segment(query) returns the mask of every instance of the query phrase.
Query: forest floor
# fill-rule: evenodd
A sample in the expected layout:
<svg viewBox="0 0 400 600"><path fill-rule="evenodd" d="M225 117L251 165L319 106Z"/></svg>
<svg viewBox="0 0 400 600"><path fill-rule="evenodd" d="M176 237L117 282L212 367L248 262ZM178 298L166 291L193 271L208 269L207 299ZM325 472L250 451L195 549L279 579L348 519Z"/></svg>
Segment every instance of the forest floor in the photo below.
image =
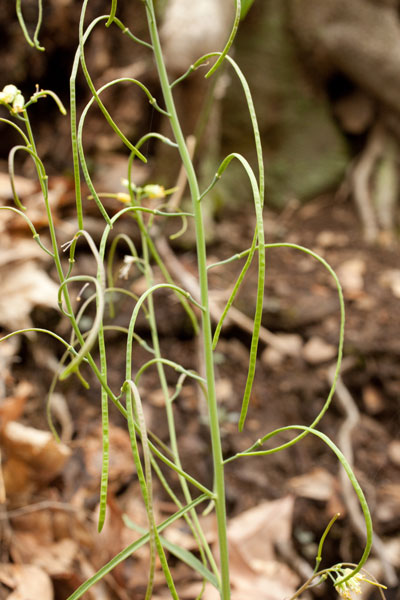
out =
<svg viewBox="0 0 400 600"><path fill-rule="evenodd" d="M59 345L38 334L15 337L0 345L2 375L0 414L2 421L1 535L0 598L33 598L65 600L75 588L133 540L136 534L124 526L123 513L144 526L147 518L140 503L140 492L131 457L128 433L122 415L110 407L111 458L108 515L103 533L97 534L98 493L101 462L101 416L99 387L86 371L91 387L87 392L74 377L57 385L53 403L55 419L63 441L60 447L37 431L47 431L45 399L60 357ZM337 272L343 287L346 309L344 360L338 391L319 427L351 455L350 459L370 505L375 530L384 545L373 551L368 568L382 581L392 583L386 598L400 598L394 574L400 568L400 310L399 244L387 238L374 246L365 244L353 203L326 195L302 206L290 204L282 214L265 211L267 242L291 242L317 251ZM237 425L246 375L250 338L246 323L254 308L256 268L249 272L235 304L236 311L222 331L216 354L223 452L227 457L240 451L278 426L311 424L329 394L339 338L340 312L336 285L327 270L312 257L292 248L267 250L267 279L257 373L245 430L239 435ZM364 542L360 511L340 473L342 469L330 450L311 434L288 450L260 458L236 460L227 466L226 485L232 555L233 599L279 600L287 597L312 571L319 539L333 514L341 513L326 542L322 566L340 562L358 562ZM28 325L51 327L67 338L68 333L56 310L49 263L39 261L37 248L15 216L1 210L2 245L0 249L2 284L0 307L2 334ZM187 384L174 405L182 465L206 485L212 486L210 446L203 401L195 386ZM167 292L155 298L163 354L188 368L201 369L200 352L178 303ZM147 573L147 554L144 547L83 597L98 600L144 598ZM209 261L222 260L250 246L254 227L251 211L238 209L216 218L209 244ZM167 440L167 425L156 373L148 370L141 381L147 426L162 440ZM74 226L69 216L72 189L62 177L51 181L57 228L62 242L73 236ZM209 271L214 306L223 307L242 265L236 261ZM117 389L124 377L124 334L111 331L106 338L110 387ZM181 598L194 599L202 586L186 566L172 559L172 570ZM182 266L181 277L196 273L195 254L189 245L175 249ZM163 491L155 484L157 518L164 518L175 510ZM170 539L194 551L190 535L182 524L171 529ZM125 327L132 309L129 299L118 302L116 324ZM46 219L32 199L29 213L40 233ZM158 566L153 598L169 598ZM93 260L81 249L77 269L93 273ZM307 597L336 598L333 589L325 584ZM124 284L137 293L143 292L141 278L131 274ZM99 239L101 226L94 212L88 221L92 236ZM145 361L145 351L139 347L134 356L134 368ZM213 521L209 515L207 527L211 544L215 537ZM146 337L147 323L139 319L137 333ZM31 596L20 590L29 577ZM177 375L171 372L168 383L173 391ZM204 598L214 598L209 589Z"/></svg>

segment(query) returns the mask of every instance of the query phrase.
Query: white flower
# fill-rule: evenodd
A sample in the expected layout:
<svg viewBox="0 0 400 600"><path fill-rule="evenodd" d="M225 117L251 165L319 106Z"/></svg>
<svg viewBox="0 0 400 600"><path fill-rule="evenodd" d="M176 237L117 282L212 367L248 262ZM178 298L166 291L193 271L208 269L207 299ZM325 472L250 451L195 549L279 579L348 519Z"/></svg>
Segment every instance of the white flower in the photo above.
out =
<svg viewBox="0 0 400 600"><path fill-rule="evenodd" d="M8 104L11 104L20 92L16 86L11 84L7 84L3 89L1 93L0 91L0 102Z"/></svg>
<svg viewBox="0 0 400 600"><path fill-rule="evenodd" d="M17 93L15 97L14 98L12 106L12 112L15 113L19 113L23 111L24 109L25 104L25 100L21 93Z"/></svg>

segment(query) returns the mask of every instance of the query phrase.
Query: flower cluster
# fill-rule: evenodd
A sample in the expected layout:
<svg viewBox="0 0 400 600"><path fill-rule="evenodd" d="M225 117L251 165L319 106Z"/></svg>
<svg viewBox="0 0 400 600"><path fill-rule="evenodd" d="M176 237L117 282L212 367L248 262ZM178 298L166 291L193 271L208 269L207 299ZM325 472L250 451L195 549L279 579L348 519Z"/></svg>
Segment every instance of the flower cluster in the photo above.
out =
<svg viewBox="0 0 400 600"><path fill-rule="evenodd" d="M336 584L335 587L339 595L346 600L353 600L353 594L361 594L361 583L364 579L360 573L358 573L343 583ZM341 579L345 577L351 573L353 569L344 569L341 575Z"/></svg>
<svg viewBox="0 0 400 600"><path fill-rule="evenodd" d="M381 588L386 589L383 585L369 579L365 577L363 573L359 572L351 577L346 581L342 583L335 583L336 590L340 596L346 600L354 600L354 596L362 593L361 583L364 582L374 585ZM352 573L352 569L348 568L340 569L340 580L346 577Z"/></svg>
<svg viewBox="0 0 400 600"><path fill-rule="evenodd" d="M25 105L25 100L23 96L16 86L12 84L7 84L0 93L0 104L6 105L14 114L23 112Z"/></svg>

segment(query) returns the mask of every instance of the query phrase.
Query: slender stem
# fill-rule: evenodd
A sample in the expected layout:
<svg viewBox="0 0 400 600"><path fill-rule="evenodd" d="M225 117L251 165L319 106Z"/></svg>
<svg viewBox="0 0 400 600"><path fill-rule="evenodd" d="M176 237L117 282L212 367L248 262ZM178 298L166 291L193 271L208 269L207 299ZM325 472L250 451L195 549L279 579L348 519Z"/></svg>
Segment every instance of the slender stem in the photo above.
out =
<svg viewBox="0 0 400 600"><path fill-rule="evenodd" d="M162 357L160 347L153 298L150 294L148 299L149 319L152 338L152 342L156 359L152 359L157 365L158 376L164 396L169 435L173 459L178 468L182 469L182 464L180 458L173 411L172 400L170 396ZM202 544L205 541L202 535L202 530L195 510L189 512L190 517L189 524L198 545L202 559L205 563L205 556ZM154 280L150 266L150 256L149 249L146 239L146 235L142 232L142 244L144 261L147 266L145 274L148 288L154 287ZM185 478L179 474L179 482L185 498L186 503L189 505L192 499L188 484ZM217 578L219 578L218 569L213 556L209 549L207 542L205 548L211 565ZM141 223L142 227L144 227L142 216L139 212L137 218Z"/></svg>
<svg viewBox="0 0 400 600"><path fill-rule="evenodd" d="M216 396L212 344L211 322L208 297L208 288L205 235L198 182L179 121L166 70L155 20L153 1L149 0L146 4L146 10L151 40L166 108L170 116L170 122L183 164L185 168L192 199L193 211L195 215L196 242L202 310L202 333L207 386L207 395L215 481L215 502L218 530L221 576L221 588L220 592L222 600L229 600L230 596L229 571L229 561L226 526L226 516L224 470Z"/></svg>

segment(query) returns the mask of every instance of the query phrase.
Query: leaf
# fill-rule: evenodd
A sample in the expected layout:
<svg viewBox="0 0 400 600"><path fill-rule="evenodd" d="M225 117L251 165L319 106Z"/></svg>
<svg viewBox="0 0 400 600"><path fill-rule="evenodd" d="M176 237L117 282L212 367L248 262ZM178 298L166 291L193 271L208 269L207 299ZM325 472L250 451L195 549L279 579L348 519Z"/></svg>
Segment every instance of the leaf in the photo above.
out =
<svg viewBox="0 0 400 600"><path fill-rule="evenodd" d="M13 590L8 596L8 600L34 600L39 598L42 600L54 600L53 587L49 576L41 569L32 565L21 565L7 564L5 565L0 565L0 582Z"/></svg>
<svg viewBox="0 0 400 600"><path fill-rule="evenodd" d="M3 467L4 481L8 497L25 492L32 487L49 482L57 476L62 470L71 453L70 449L66 445L57 443L50 432L28 427L15 421L9 421L1 430L1 443L7 453L7 459Z"/></svg>
<svg viewBox="0 0 400 600"><path fill-rule="evenodd" d="M58 287L38 265L36 261L32 260L21 263L10 262L7 266L1 268L2 293L0 299L0 324L10 330L22 329L31 326L30 313L35 306L44 306L56 309L58 306L57 301Z"/></svg>
<svg viewBox="0 0 400 600"><path fill-rule="evenodd" d="M299 582L297 575L286 565L278 561L275 551L275 546L289 540L291 535L294 497L288 496L277 500L263 503L244 512L231 520L228 526L228 536L230 551L230 576L232 587L232 600L242 600L246 598L257 598L257 600L279 600L292 596ZM217 600L218 596L213 588L207 586L204 600Z"/></svg>
<svg viewBox="0 0 400 600"><path fill-rule="evenodd" d="M336 482L334 477L325 469L321 467L315 467L312 471L306 474L294 477L289 480L289 485L291 489L297 496L322 501L327 501L332 498L336 491Z"/></svg>

